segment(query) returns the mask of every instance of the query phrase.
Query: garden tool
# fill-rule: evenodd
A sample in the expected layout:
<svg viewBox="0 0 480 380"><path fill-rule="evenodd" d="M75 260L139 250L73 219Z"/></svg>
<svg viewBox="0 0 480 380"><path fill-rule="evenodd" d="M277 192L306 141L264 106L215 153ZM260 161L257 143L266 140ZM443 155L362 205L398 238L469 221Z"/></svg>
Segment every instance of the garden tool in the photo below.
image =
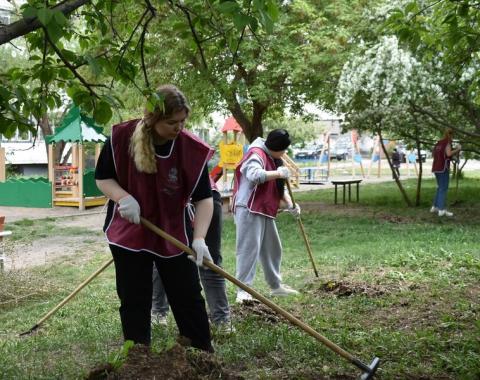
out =
<svg viewBox="0 0 480 380"><path fill-rule="evenodd" d="M83 282L68 296L56 306L51 310L43 317L32 327L29 330L19 334L21 336L28 335L34 331L44 322L69 301L96 277L102 272L113 262L113 258L106 262L96 271L91 275Z"/></svg>
<svg viewBox="0 0 480 380"><path fill-rule="evenodd" d="M264 304L310 335L325 345L334 352L344 358L363 371L359 379L363 380L372 379L379 365L379 358L375 357L370 365L365 364L357 358L352 355L314 330L314 329L274 303L252 288L237 279L212 262L204 259L203 266L208 268L225 278L237 286L245 291ZM195 252L189 247L164 231L146 219L141 217L141 222L145 227L174 245L178 248L190 255L195 256Z"/></svg>
<svg viewBox="0 0 480 380"><path fill-rule="evenodd" d="M319 277L313 257L310 244L307 237L301 218L300 214L297 218L298 224L300 228L301 233L306 246L309 257L316 277L318 278ZM293 207L297 206L296 205L295 202L291 188L290 181L286 178L286 182L289 194L292 201Z"/></svg>

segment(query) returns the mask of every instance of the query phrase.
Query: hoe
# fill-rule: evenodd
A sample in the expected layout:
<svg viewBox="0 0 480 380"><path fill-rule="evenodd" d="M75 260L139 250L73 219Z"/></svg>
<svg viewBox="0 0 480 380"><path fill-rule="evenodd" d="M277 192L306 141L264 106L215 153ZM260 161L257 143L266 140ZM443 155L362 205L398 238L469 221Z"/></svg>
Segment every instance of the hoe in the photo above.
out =
<svg viewBox="0 0 480 380"><path fill-rule="evenodd" d="M372 379L378 367L380 361L378 357L374 358L370 365L364 363L316 331L312 328L253 289L237 279L221 268L210 261L204 259L203 266L207 267L222 276L242 289L298 327L325 345L337 354L341 356L363 371L359 379L363 380ZM194 251L189 247L162 230L146 219L141 216L141 223L146 227L155 233L190 255L195 255Z"/></svg>
<svg viewBox="0 0 480 380"><path fill-rule="evenodd" d="M230 281L285 318L293 324L301 329L325 345L334 352L344 358L364 372L360 375L360 380L372 379L379 365L380 359L376 356L369 365L366 364L325 337L303 322L262 295L252 288L237 279L221 268L210 261L204 259L203 266L207 267ZM41 319L30 329L20 334L20 336L28 335L37 329L46 320L76 295L82 289L112 263L113 259L106 261L101 267L81 284L67 297ZM159 228L145 218L141 217L141 223L146 227L155 233L173 244L188 254L196 256L192 249Z"/></svg>

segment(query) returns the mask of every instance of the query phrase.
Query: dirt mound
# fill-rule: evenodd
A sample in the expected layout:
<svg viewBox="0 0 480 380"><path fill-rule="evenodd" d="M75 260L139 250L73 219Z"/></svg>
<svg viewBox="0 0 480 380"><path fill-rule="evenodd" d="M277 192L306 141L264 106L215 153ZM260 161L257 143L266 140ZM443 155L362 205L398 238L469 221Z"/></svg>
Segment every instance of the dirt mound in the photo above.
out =
<svg viewBox="0 0 480 380"><path fill-rule="evenodd" d="M197 380L223 379L230 380L243 380L243 377L228 372L222 365L213 355L207 353L186 349L178 344L172 348L159 354L151 352L148 347L141 345L136 345L130 349L127 358L121 367L115 370L111 364L102 365L91 371L86 380L98 380L102 379L111 380L154 379L184 380L188 379Z"/></svg>
<svg viewBox="0 0 480 380"><path fill-rule="evenodd" d="M347 297L353 295L365 295L371 297L375 297L380 296L386 293L386 290L379 286L375 286L371 285L336 281L328 281L321 284L319 288L315 292L326 292L334 295L338 297Z"/></svg>
<svg viewBox="0 0 480 380"><path fill-rule="evenodd" d="M276 312L271 309L267 306L256 300L246 300L239 304L234 305L232 309L232 313L236 319L237 318L244 319L248 317L253 317L268 323L274 324L279 323L280 319Z"/></svg>

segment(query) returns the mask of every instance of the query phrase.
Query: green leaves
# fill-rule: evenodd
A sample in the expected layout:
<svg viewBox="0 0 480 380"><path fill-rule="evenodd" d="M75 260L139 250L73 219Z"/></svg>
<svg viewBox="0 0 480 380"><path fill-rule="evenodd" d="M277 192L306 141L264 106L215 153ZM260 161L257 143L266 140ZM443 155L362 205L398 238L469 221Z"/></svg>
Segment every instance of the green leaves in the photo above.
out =
<svg viewBox="0 0 480 380"><path fill-rule="evenodd" d="M39 20L44 26L48 26L48 25L53 18L54 14L55 13L51 10L47 8L44 7L37 10L37 16Z"/></svg>
<svg viewBox="0 0 480 380"><path fill-rule="evenodd" d="M99 100L101 101L96 102L95 107L93 112L93 116L96 122L100 124L106 124L111 119L112 115L112 111L109 103L103 100Z"/></svg>

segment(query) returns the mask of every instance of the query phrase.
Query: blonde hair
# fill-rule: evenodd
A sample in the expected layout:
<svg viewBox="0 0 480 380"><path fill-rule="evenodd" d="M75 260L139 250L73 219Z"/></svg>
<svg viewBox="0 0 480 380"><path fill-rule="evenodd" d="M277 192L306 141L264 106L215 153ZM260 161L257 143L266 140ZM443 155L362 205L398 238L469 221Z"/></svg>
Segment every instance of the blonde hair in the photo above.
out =
<svg viewBox="0 0 480 380"><path fill-rule="evenodd" d="M184 94L176 87L172 85L162 85L157 89L156 93L161 99L161 104L157 105L153 111L145 109L143 118L139 121L131 138L129 149L130 154L134 160L137 170L144 173L153 174L157 172L157 168L155 156L154 139L154 127L157 122L169 118L172 114L185 110L188 116L190 108Z"/></svg>
<svg viewBox="0 0 480 380"><path fill-rule="evenodd" d="M446 128L444 132L444 134L443 138L445 139L447 138L451 140L453 138L454 130L451 128Z"/></svg>

